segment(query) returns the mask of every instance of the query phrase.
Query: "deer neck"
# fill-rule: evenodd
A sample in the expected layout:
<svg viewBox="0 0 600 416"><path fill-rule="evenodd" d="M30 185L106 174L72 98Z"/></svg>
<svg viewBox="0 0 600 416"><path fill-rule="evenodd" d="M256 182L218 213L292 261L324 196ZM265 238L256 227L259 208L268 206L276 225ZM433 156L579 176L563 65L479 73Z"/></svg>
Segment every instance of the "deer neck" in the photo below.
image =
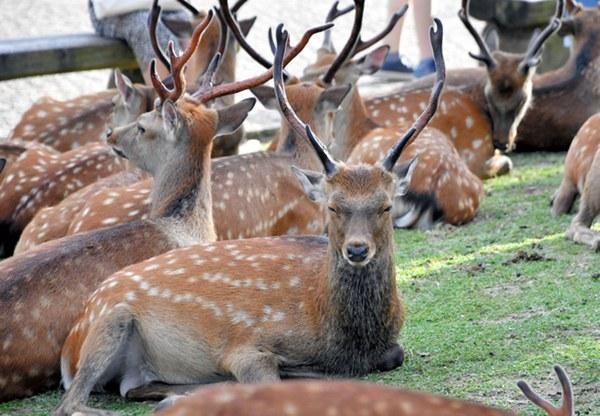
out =
<svg viewBox="0 0 600 416"><path fill-rule="evenodd" d="M374 129L379 127L374 121L369 118L366 108L358 90L358 87L354 84L351 91L342 102L341 107L335 115L333 125L333 132L335 139L332 149L332 153L333 157L339 160L346 160L352 151L363 138Z"/></svg>
<svg viewBox="0 0 600 416"><path fill-rule="evenodd" d="M577 89L577 96L582 91L590 92L597 96L600 92L597 87L600 83L600 56L597 49L600 48L599 33L591 32L581 41L577 42L573 52L566 63L559 69L542 74L534 76L533 81L533 93L534 99L545 96L565 93L567 91L574 93Z"/></svg>
<svg viewBox="0 0 600 416"><path fill-rule="evenodd" d="M324 330L323 338L326 344L324 350L328 361L327 366L349 375L365 374L372 369L373 358L379 356L396 340L401 324L397 313L400 308L396 286L391 237L390 241L366 266L359 268L350 266L330 240L328 250L328 276L323 283L324 287L321 307Z"/></svg>
<svg viewBox="0 0 600 416"><path fill-rule="evenodd" d="M162 225L166 233L180 245L186 245L196 243L200 241L216 241L216 235L212 212L211 175L211 145L206 149L197 149L180 153L161 169L155 177L150 217Z"/></svg>

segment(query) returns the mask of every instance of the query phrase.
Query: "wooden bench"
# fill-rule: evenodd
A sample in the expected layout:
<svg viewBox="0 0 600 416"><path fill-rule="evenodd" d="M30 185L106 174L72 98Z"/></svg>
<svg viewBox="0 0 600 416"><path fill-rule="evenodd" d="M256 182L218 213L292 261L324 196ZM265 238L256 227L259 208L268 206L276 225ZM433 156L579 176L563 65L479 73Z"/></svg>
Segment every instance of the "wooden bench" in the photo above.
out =
<svg viewBox="0 0 600 416"><path fill-rule="evenodd" d="M120 68L126 70L136 70L138 66L133 54L125 42L119 40L104 38L94 34L78 34L17 39L0 40L0 80L6 80L40 75L108 68Z"/></svg>

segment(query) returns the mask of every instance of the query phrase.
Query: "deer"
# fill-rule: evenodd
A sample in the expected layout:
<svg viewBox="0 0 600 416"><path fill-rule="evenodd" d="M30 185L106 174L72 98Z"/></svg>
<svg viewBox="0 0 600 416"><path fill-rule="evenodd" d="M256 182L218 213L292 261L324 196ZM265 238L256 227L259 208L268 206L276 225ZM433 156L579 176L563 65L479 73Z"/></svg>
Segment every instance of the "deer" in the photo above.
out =
<svg viewBox="0 0 600 416"><path fill-rule="evenodd" d="M72 236L45 243L27 252L3 261L0 265L0 307L6 314L0 325L0 401L26 396L50 388L58 383L61 347L70 329L83 310L85 300L104 279L124 267L178 247L215 239L212 211L210 146L215 135L229 134L241 124L255 103L253 97L222 109L207 108L203 103L225 94L235 93L264 83L273 75L271 70L250 79L212 86L212 72L218 61L218 54L206 74L206 81L193 97L184 95L185 81L182 75L185 64L198 44L191 44L180 56L169 47L172 66L173 89L166 87L156 74L156 63L152 64L153 83L160 99L154 110L141 116L135 123L115 129L107 139L114 149L153 174L155 180L152 195L152 209L148 219ZM284 56L286 64L298 54L316 31L312 30ZM203 31L214 14L209 12L203 24L197 27L197 31Z"/></svg>
<svg viewBox="0 0 600 416"><path fill-rule="evenodd" d="M551 35L559 30L564 7L563 0L558 0L555 12L546 28L532 38L525 54L514 54L497 50L497 41L489 48L469 20L469 0L463 0L459 17L479 47L480 54L469 53L472 58L484 64L484 68L453 69L448 72L448 98L442 98L440 117L447 114L447 119L431 125L440 129L450 137L460 154L474 173L483 179L507 173L512 170L512 161L500 152L509 152L514 148L517 129L524 118L532 100L535 70L540 60L539 56L544 43ZM421 90L430 88L435 80L431 76L411 83L396 91L369 99L365 102L368 112L374 120L383 123L403 123L404 119L412 120L424 104L426 94ZM534 107L538 105L534 96Z"/></svg>
<svg viewBox="0 0 600 416"><path fill-rule="evenodd" d="M560 185L552 200L552 213L554 217L570 212L578 195L582 196L578 212L571 222L566 234L568 238L578 243L588 245L595 251L600 251L600 232L590 229L595 219L600 213L600 113L591 117L582 126L571 143L564 163L564 175Z"/></svg>
<svg viewBox="0 0 600 416"><path fill-rule="evenodd" d="M432 101L418 120L377 165L348 166L332 158L321 141L290 107L283 78L282 63L288 40L287 32L278 26L273 78L282 113L294 130L309 140L322 165L323 172L291 167L309 197L327 207L328 237L308 236L260 238L209 243L172 251L121 270L104 281L89 298L83 313L67 337L61 355L61 373L66 392L56 411L57 416L97 411L84 406L91 391L115 379L122 396L157 393L151 383L179 384L180 389L199 384L231 379L244 383L277 382L283 377L359 376L376 369L390 370L402 364L403 352L396 340L404 320L403 306L395 281L393 230L391 212L393 196L406 188L411 170L399 177L392 169L409 139L417 136L429 120L440 92L440 84L432 93ZM178 276L167 281L164 276L167 271ZM160 324L150 316L161 316Z"/></svg>
<svg viewBox="0 0 600 416"><path fill-rule="evenodd" d="M479 178L472 173L463 161L454 146L443 133L436 129L428 127L421 133L419 140L409 144L401 156L402 162L407 162L416 156L421 155L418 162L412 165L415 172L407 193L395 199L392 213L394 225L398 228L414 228L428 229L441 222L454 225L460 225L471 221L476 214L483 194L483 187ZM352 61L348 59L370 46L372 42L365 42L358 38L363 4L359 4L356 15L355 38L348 41L347 45L357 44L354 48L345 46L342 51L347 50L348 56L341 52L338 56L343 63L335 75L325 72L319 80L323 83L351 83L352 89L341 104L343 110L336 113L333 122L334 140L331 147L332 154L350 164L367 163L376 163L394 145L399 133L397 127L389 127L378 125L368 115L356 84L359 76L372 73L380 67L388 50L387 46L380 47L361 58ZM330 40L326 38L319 52L317 62L305 69L305 78L313 78L323 72L323 64L336 54ZM391 19L388 28L393 27L395 19L400 17L406 12L405 7ZM330 13L331 17L338 15L335 4ZM442 61L440 50L436 61ZM405 165L399 164L398 169L403 169Z"/></svg>
<svg viewBox="0 0 600 416"><path fill-rule="evenodd" d="M365 414L383 416L409 416L413 415L430 416L436 415L459 416L517 416L516 412L486 406L473 402L378 384L345 380L321 381L311 381L294 380L281 383L259 384L240 384L222 383L201 388L189 396L177 399L172 406L156 413L157 416L190 416L194 415L213 416L228 414L243 416L257 415L272 416L292 413L296 416ZM527 399L540 408L549 416L575 416L572 386L567 373L557 364L554 368L562 388L562 403L560 407L554 407L537 393L532 390L528 383L521 380L517 384Z"/></svg>

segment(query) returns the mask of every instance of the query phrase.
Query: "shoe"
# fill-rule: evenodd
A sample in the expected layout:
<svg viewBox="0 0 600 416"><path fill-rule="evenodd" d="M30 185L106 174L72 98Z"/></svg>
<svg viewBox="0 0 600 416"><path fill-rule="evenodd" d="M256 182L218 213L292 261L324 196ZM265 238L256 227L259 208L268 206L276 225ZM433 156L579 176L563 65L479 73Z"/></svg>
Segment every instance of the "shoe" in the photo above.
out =
<svg viewBox="0 0 600 416"><path fill-rule="evenodd" d="M413 68L405 62L405 57L402 56L396 53L388 53L380 69L379 74L387 78L400 79L408 79L413 77Z"/></svg>
<svg viewBox="0 0 600 416"><path fill-rule="evenodd" d="M436 71L435 64L433 58L425 58L427 59L422 59L417 66L414 71L414 75L416 78L420 78L426 76L435 72Z"/></svg>

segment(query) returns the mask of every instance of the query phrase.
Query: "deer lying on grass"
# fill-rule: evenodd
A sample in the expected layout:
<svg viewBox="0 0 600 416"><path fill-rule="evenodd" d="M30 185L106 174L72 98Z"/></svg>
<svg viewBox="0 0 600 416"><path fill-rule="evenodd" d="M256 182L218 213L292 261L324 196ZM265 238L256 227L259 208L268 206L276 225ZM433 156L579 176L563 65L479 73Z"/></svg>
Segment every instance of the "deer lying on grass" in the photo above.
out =
<svg viewBox="0 0 600 416"><path fill-rule="evenodd" d="M582 195L578 213L573 219L567 231L567 237L578 243L589 245L596 251L600 251L600 232L589 229L600 212L600 112L589 119L581 128L573 140L570 147L565 160L565 170L562 182L553 199L552 206L552 214L556 216L567 213L571 210L577 196Z"/></svg>
<svg viewBox="0 0 600 416"><path fill-rule="evenodd" d="M89 299L85 311L68 336L61 357L62 378L67 391L55 415L92 411L84 405L93 387L120 379L119 390L125 396L152 382L175 384L197 384L232 378L245 383L274 382L282 377L342 375L349 376L363 375L376 369L389 370L402 364L403 354L396 340L404 319L403 308L397 292L393 254L393 230L390 212L394 194L403 192L410 177L396 177L392 169L405 144L420 132L430 118L440 91L435 90L429 107L380 164L351 167L333 160L322 144L292 110L287 100L283 80L282 63L288 35L278 27L274 71L275 87L283 115L298 134L305 131L323 166L325 174L293 168L309 197L327 203L329 239L312 237L265 238L218 242L173 251L122 270L106 280ZM174 276L165 281L165 272ZM155 318L157 312L161 317L160 324Z"/></svg>
<svg viewBox="0 0 600 416"><path fill-rule="evenodd" d="M518 126L530 105L532 93L532 81L542 47L547 38L559 29L563 8L563 0L558 0L556 11L549 24L539 35L533 37L526 54L514 54L495 50L491 51L469 21L468 11L469 1L463 0L459 17L480 48L480 55L469 54L475 59L485 64L485 69L476 68L456 69L448 71L448 88L442 97L440 116L447 115L445 123L434 121L430 126L439 128L451 138L459 153L475 174L482 178L492 177L509 172L513 166L509 158L494 151L494 147L502 151L513 149ZM383 123L391 121L403 124L404 119L412 120L426 101L426 93L421 90L430 88L434 81L433 76L411 83L394 93L379 97L372 98L366 101L367 110L374 120Z"/></svg>
<svg viewBox="0 0 600 416"><path fill-rule="evenodd" d="M136 124L115 129L108 139L115 149L155 175L150 219L48 242L26 253L3 261L0 265L0 309L5 313L0 325L0 401L29 395L57 385L60 349L69 329L81 313L85 300L106 277L128 265L184 245L213 240L215 236L212 214L210 183L210 151L213 137L220 134L229 134L241 124L254 104L254 99L248 99L227 108L217 110L206 108L201 102L220 95L238 92L269 80L271 72L243 81L212 87L210 69L206 76L207 81L194 99L182 96L186 84L182 76L183 67L196 45L192 43L181 57L172 52L174 91L168 90L152 71L160 102L155 110L140 117ZM286 54L286 62L298 53L305 43Z"/></svg>
<svg viewBox="0 0 600 416"><path fill-rule="evenodd" d="M409 144L401 156L402 163L396 169L406 169L406 163L420 154L419 161L411 167L415 170L407 193L395 199L392 213L394 225L399 228L417 227L422 228L430 228L437 221L458 225L471 221L476 213L483 194L483 187L480 180L472 173L461 159L451 142L439 130L427 127L422 133L419 140ZM399 134L397 127L381 127L371 120L368 116L356 84L361 75L373 73L380 67L387 52L387 47L378 48L364 57L350 62L351 57L370 46L368 42L358 39L364 6L358 3L354 29L355 38L351 37L337 58L342 62L338 71L334 74L327 72L320 79L320 83L351 83L352 90L341 104L342 110L338 111L334 117L333 128L335 139L331 147L333 155L351 164L364 163L376 163L394 144ZM331 43L327 38L320 50L317 62L305 70L305 76L311 78L323 72L324 63L330 61L331 57L336 55ZM443 62L440 49L435 59L443 66ZM333 17L337 14L334 7L330 13ZM440 28L439 41L441 45L442 28ZM396 14L401 17L405 9ZM393 19L388 26L393 27ZM356 44L353 48L347 46Z"/></svg>
<svg viewBox="0 0 600 416"><path fill-rule="evenodd" d="M238 385L225 383L201 388L190 396L178 399L173 406L159 412L156 416L211 416L226 415L248 416L252 415L273 416L292 414L296 416L330 415L351 415L404 416L517 416L513 411L498 409L462 400L372 383L349 381L290 381L276 384ZM575 416L572 387L568 376L560 366L554 366L562 387L562 404L560 408L554 407L532 390L526 382L519 380L518 385L528 399L543 410L549 416Z"/></svg>

